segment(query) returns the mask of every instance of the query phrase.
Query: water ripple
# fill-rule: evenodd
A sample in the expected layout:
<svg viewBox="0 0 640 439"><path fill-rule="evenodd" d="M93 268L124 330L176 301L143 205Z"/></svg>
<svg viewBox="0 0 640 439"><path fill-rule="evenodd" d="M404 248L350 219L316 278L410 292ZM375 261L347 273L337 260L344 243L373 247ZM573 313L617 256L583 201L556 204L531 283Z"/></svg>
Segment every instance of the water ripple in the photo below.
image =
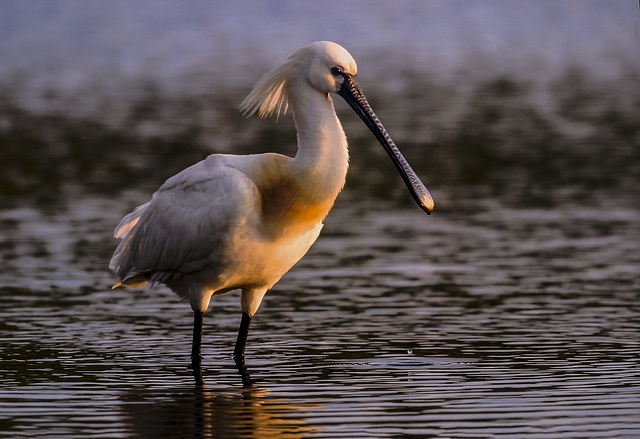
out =
<svg viewBox="0 0 640 439"><path fill-rule="evenodd" d="M640 307L638 303L640 256L636 253L640 224L638 212L612 210L597 217L581 210L540 212L502 209L461 217L429 218L429 232L412 212L363 213L347 208L327 222L327 232L304 260L269 293L253 325L247 352L249 387L232 364L231 353L240 316L237 293L219 297L205 316L203 372L207 386L196 389L189 366L191 312L163 287L147 291L109 290L111 278L103 266L113 243L99 236L113 218L98 220L108 201L95 199L84 214L87 221L65 225L66 215L78 215L79 207L48 219L47 232L38 233L43 215L24 210L1 213L19 222L9 243L8 267L0 268L0 431L11 437L111 437L391 438L395 437L526 438L640 438ZM95 243L95 256L79 258L77 241Z"/></svg>

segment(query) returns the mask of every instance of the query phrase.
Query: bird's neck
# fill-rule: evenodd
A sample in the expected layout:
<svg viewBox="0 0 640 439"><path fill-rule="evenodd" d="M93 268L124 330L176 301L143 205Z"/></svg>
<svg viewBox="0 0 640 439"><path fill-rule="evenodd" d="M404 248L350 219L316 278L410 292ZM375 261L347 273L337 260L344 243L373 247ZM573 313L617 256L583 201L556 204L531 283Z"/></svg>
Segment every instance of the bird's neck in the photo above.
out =
<svg viewBox="0 0 640 439"><path fill-rule="evenodd" d="M348 166L348 154L346 138L342 127L336 115L331 98L320 93L304 84L298 87L293 86L289 91L289 101L297 131L298 151L293 161L294 168L299 177L305 181L304 187L310 188L313 197L317 199L325 198L333 201L344 185Z"/></svg>

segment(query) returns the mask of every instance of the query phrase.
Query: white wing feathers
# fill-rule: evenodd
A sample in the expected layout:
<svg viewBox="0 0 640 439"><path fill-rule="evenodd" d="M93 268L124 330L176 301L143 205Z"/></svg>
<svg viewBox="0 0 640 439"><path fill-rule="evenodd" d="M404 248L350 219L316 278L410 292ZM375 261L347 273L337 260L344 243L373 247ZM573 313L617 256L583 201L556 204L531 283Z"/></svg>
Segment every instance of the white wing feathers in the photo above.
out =
<svg viewBox="0 0 640 439"><path fill-rule="evenodd" d="M212 265L223 269L226 245L235 228L247 221L248 204L255 205L258 192L252 181L242 172L225 164L224 156L212 156L186 169L168 180L154 195L152 200L138 207L124 218L115 230L115 237L123 239L115 252L110 264L120 282L133 286L141 286L148 282L161 282L177 278L184 274L196 272Z"/></svg>

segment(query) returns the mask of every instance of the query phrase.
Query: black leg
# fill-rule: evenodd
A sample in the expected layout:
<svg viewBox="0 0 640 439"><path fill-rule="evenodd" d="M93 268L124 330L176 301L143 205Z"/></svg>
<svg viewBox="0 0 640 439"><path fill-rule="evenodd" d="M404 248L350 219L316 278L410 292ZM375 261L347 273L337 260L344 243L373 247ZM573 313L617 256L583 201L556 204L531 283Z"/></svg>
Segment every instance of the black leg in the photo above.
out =
<svg viewBox="0 0 640 439"><path fill-rule="evenodd" d="M236 364L236 366L240 375L242 380L243 388L249 388L253 387L253 382L251 378L250 374L243 361L241 364Z"/></svg>
<svg viewBox="0 0 640 439"><path fill-rule="evenodd" d="M244 368L244 354L251 318L247 313L243 313L241 323L239 328L238 335L234 351L234 359L238 367Z"/></svg>
<svg viewBox="0 0 640 439"><path fill-rule="evenodd" d="M203 385L203 382L201 368L201 344L203 324L203 312L198 311L194 311L193 339L191 357L193 374L197 385L199 386Z"/></svg>

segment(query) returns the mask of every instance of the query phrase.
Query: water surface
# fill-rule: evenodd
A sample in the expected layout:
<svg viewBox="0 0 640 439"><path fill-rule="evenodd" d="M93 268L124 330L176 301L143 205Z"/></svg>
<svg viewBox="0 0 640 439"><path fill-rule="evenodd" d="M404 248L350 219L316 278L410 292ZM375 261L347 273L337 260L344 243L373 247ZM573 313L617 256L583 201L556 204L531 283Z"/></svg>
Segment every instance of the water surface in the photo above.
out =
<svg viewBox="0 0 640 439"><path fill-rule="evenodd" d="M398 209L384 202L339 202L328 219L322 237L301 262L267 296L252 325L247 352L248 373L253 384L246 386L230 358L240 317L239 296L233 293L218 298L206 314L203 343L205 388L196 388L188 366L192 318L189 308L163 287L145 290L110 289L112 279L105 266L115 244L108 233L124 211L128 198L137 201L141 194L124 194L122 200L83 196L59 211L25 207L1 210L3 266L0 270L0 429L6 437L243 437L320 438L324 437L605 438L640 437L640 305L639 210L618 204L597 208L570 204L549 208L508 208L488 199L468 201L469 209L453 210L451 205L428 217L417 209Z"/></svg>

